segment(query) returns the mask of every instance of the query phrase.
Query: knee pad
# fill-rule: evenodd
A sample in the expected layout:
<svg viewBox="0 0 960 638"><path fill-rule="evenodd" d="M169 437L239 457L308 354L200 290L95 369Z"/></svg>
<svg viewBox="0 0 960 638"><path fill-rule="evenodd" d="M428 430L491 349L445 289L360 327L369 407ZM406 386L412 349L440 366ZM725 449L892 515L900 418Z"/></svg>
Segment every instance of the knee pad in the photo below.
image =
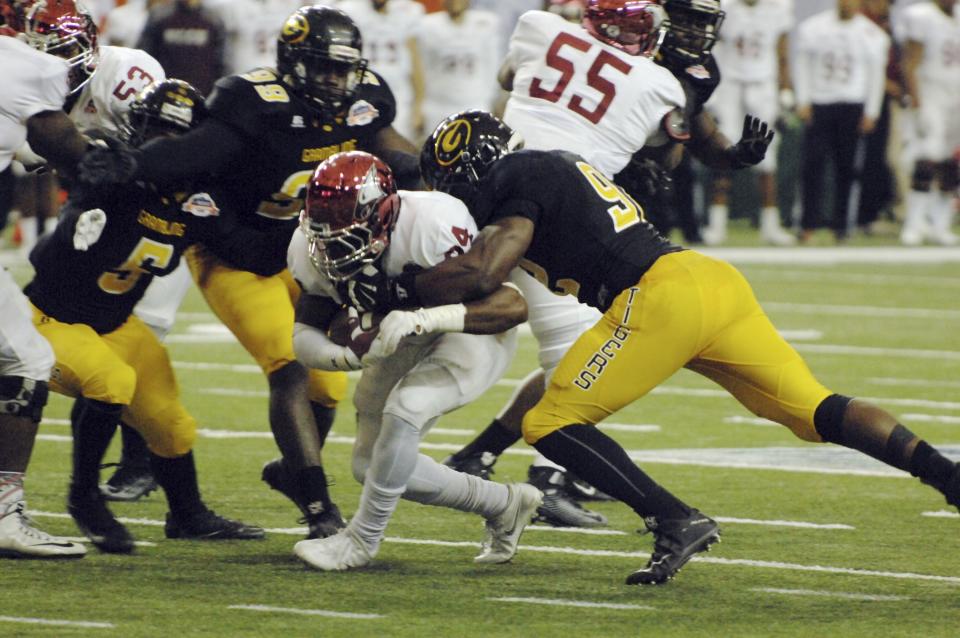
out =
<svg viewBox="0 0 960 638"><path fill-rule="evenodd" d="M0 414L7 414L15 416L28 418L36 424L41 420L43 409L47 402L49 394L47 382L16 376L0 376Z"/></svg>
<svg viewBox="0 0 960 638"><path fill-rule="evenodd" d="M346 372L336 372L317 370L309 370L308 393L309 399L326 407L333 408L346 397L348 386L348 380Z"/></svg>
<svg viewBox="0 0 960 638"><path fill-rule="evenodd" d="M911 182L911 189L921 192L929 192L937 173L937 166L934 162L926 160L918 160L915 164Z"/></svg>
<svg viewBox="0 0 960 638"><path fill-rule="evenodd" d="M816 409L814 415L814 425L817 432L825 442L843 444L843 420L845 412L852 398L837 394L833 394L824 399Z"/></svg>
<svg viewBox="0 0 960 638"><path fill-rule="evenodd" d="M940 164L939 169L940 187L943 192L948 193L952 192L960 188L960 158L954 158L945 161Z"/></svg>

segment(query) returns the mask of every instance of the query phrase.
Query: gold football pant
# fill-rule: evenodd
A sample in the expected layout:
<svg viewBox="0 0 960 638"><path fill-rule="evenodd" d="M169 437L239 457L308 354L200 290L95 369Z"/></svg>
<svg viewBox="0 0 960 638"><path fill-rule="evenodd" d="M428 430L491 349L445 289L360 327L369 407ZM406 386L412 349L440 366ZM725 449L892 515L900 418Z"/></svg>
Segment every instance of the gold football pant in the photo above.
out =
<svg viewBox="0 0 960 638"><path fill-rule="evenodd" d="M294 308L301 290L287 269L272 277L264 277L245 271L237 270L199 246L193 246L186 254L190 270L208 305L223 323L227 326L267 375L296 360L293 348ZM346 373L309 370L310 400L333 408L346 395L347 383Z"/></svg>
<svg viewBox="0 0 960 638"><path fill-rule="evenodd" d="M196 422L180 402L178 388L167 351L148 327L133 314L115 331L101 335L85 324L61 323L33 306L34 325L53 347L56 360L50 382L51 390L72 397L81 397L123 406L123 420L132 426L143 436L151 450L159 456L170 458L179 457L191 451L196 437Z"/></svg>
<svg viewBox="0 0 960 638"><path fill-rule="evenodd" d="M832 393L814 378L801 356L781 337L760 307L747 281L733 266L690 250L661 256L635 286L622 291L598 323L579 337L563 358L543 398L523 419L524 438L530 445L559 428L573 424L595 424L651 391L684 366L719 383L754 414L788 426L799 439L821 441L813 422L815 408Z"/></svg>

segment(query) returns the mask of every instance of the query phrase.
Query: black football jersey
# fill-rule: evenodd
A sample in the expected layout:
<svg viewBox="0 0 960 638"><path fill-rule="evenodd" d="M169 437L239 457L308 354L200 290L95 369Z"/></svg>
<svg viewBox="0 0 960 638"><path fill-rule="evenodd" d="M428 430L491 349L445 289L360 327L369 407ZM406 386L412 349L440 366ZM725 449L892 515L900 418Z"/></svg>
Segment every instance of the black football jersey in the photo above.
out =
<svg viewBox="0 0 960 638"><path fill-rule="evenodd" d="M236 212L243 222L261 228L275 220L288 220L297 216L301 210L306 186L315 167L323 160L338 152L367 148L376 133L392 123L396 109L394 97L383 79L371 71L366 72L349 107L337 119L325 120L284 84L273 69L261 68L243 74L228 76L219 80L207 101L210 117L218 119L240 133L247 146L216 178L218 189L225 197L223 204Z"/></svg>
<svg viewBox="0 0 960 638"><path fill-rule="evenodd" d="M173 271L178 265L184 250L193 243L204 242L216 243L229 225L221 216L220 204L208 193L183 194L168 199L148 188L131 184L98 193L74 193L64 208L55 231L40 241L29 256L36 274L24 291L32 302L46 314L61 322L87 324L101 334L113 331L125 322L154 276L163 276ZM83 231L95 223L96 214L81 217L93 208L105 212L106 221L99 233Z"/></svg>
<svg viewBox="0 0 960 638"><path fill-rule="evenodd" d="M686 96L685 114L689 117L697 115L703 110L705 104L710 98L721 81L721 73L714 57L708 54L705 60L700 64L677 68L668 67L681 84Z"/></svg>
<svg viewBox="0 0 960 638"><path fill-rule="evenodd" d="M562 151L542 151L526 150L510 154L496 162L480 184L481 194L472 210L480 227L505 217L520 216L530 219L535 225L534 237L520 265L554 292L574 295L582 302L605 311L621 291L636 284L657 258L664 254L683 250L660 235L644 218L640 206L608 178L577 155Z"/></svg>

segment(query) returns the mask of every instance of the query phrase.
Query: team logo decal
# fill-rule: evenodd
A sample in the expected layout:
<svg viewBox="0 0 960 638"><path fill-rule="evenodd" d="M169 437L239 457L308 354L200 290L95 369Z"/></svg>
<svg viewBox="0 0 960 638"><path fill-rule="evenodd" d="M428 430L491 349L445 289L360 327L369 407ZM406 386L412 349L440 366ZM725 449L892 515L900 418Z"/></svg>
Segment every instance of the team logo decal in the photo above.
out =
<svg viewBox="0 0 960 638"><path fill-rule="evenodd" d="M464 119L457 119L447 125L437 138L435 145L435 156L440 166L450 166L458 160L471 139L472 128L470 123Z"/></svg>
<svg viewBox="0 0 960 638"><path fill-rule="evenodd" d="M372 123L379 115L379 111L371 104L364 100L359 100L352 104L347 114L346 121L347 126L362 126Z"/></svg>
<svg viewBox="0 0 960 638"><path fill-rule="evenodd" d="M192 195L182 206L183 211L199 217L219 216L219 209L210 195L206 193L197 193Z"/></svg>
<svg viewBox="0 0 960 638"><path fill-rule="evenodd" d="M687 74L696 79L704 80L710 78L711 74L703 65L699 64L688 67L685 71Z"/></svg>
<svg viewBox="0 0 960 638"><path fill-rule="evenodd" d="M280 37L285 43L294 44L304 41L309 33L309 24L306 18L302 15L298 13L294 13L287 20L283 26Z"/></svg>

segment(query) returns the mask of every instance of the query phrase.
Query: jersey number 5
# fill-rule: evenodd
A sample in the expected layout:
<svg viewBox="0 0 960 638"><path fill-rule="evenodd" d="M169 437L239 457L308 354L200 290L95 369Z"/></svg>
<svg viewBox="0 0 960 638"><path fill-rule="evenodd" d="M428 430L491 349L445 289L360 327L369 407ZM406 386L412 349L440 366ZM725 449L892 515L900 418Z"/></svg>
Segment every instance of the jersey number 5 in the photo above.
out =
<svg viewBox="0 0 960 638"><path fill-rule="evenodd" d="M616 94L616 84L601 76L602 69L608 66L625 75L630 73L632 66L607 51L601 49L586 73L586 84L601 94L602 98L593 110L587 110L584 106L584 96L574 93L565 106L595 125L603 118ZM529 91L531 97L555 103L560 100L575 74L574 62L560 54L562 48L569 47L586 54L593 47L590 43L569 33L561 33L553 41L546 54L546 65L562 73L552 90L545 88L540 78L533 78Z"/></svg>
<svg viewBox="0 0 960 638"><path fill-rule="evenodd" d="M141 238L124 263L102 274L98 280L99 287L105 292L118 295L127 293L132 289L143 274L158 274L168 267L174 254L174 247L146 238Z"/></svg>

